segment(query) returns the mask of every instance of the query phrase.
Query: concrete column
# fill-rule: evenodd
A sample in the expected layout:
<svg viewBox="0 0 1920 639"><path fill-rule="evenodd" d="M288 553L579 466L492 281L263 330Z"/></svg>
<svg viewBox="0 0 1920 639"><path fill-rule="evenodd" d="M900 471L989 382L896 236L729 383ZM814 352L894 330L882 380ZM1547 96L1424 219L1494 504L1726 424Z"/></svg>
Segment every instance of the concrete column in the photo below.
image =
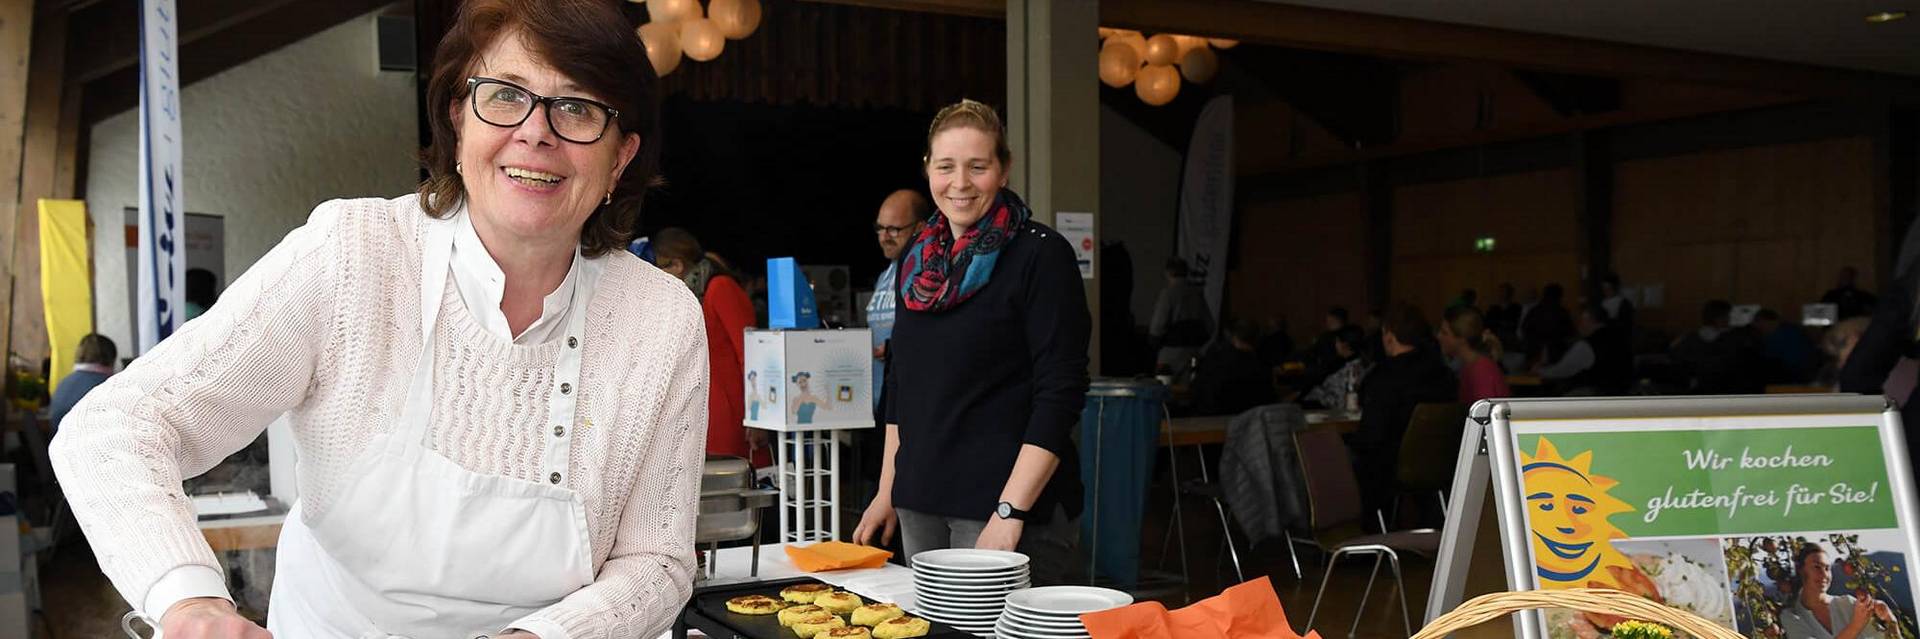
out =
<svg viewBox="0 0 1920 639"><path fill-rule="evenodd" d="M1099 229L1099 131L1098 29L1099 5L1097 0L1007 0L1008 68L1008 134L1014 157L1010 186L1027 200L1037 220L1053 226L1057 212L1083 212L1095 214L1096 237ZM1099 261L1094 259L1095 278L1085 281L1090 314L1095 319L1090 351L1093 371L1099 371Z"/></svg>

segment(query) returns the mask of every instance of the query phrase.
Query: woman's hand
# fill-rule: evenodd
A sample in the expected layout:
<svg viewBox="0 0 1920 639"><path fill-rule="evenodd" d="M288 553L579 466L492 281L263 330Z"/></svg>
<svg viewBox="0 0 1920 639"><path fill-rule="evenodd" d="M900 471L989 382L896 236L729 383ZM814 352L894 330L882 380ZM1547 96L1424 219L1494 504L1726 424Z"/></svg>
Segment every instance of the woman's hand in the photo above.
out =
<svg viewBox="0 0 1920 639"><path fill-rule="evenodd" d="M897 513L887 498L876 496L865 511L854 533L853 542L857 544L871 546L873 537L878 534L882 545L890 543L898 525Z"/></svg>
<svg viewBox="0 0 1920 639"><path fill-rule="evenodd" d="M264 629L237 613L232 603L226 600L217 598L189 598L174 604L162 617L162 635L172 639L272 639L272 635Z"/></svg>
<svg viewBox="0 0 1920 639"><path fill-rule="evenodd" d="M1853 602L1853 613L1849 625L1850 629L1863 629L1872 619L1875 612L1877 601L1869 597L1855 595Z"/></svg>
<svg viewBox="0 0 1920 639"><path fill-rule="evenodd" d="M979 549L1009 551L1015 551L1024 529L1024 521L1004 518L996 516L990 518L977 539L975 548Z"/></svg>

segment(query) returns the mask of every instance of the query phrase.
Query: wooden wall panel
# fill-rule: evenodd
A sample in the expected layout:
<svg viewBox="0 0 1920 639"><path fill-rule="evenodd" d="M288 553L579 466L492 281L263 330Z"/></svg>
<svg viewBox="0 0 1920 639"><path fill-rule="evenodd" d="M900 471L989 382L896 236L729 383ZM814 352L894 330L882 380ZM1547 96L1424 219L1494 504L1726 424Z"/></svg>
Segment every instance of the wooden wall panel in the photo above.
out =
<svg viewBox="0 0 1920 639"><path fill-rule="evenodd" d="M1363 198L1356 192L1313 197L1243 202L1234 240L1235 265L1228 275L1228 316L1263 320L1273 317L1284 318L1296 343L1318 335L1325 311L1333 305L1345 306L1358 317L1366 309L1365 212Z"/></svg>
<svg viewBox="0 0 1920 639"><path fill-rule="evenodd" d="M1789 318L1798 318L1800 305L1815 300L1831 285L1836 271L1845 264L1860 269L1860 285L1872 291L1881 279L1875 268L1873 146L1871 139L1854 137L1633 161L1617 165L1615 179L1614 266L1629 287L1658 285L1664 288L1663 304L1642 308L1641 323L1676 334L1697 325L1698 309L1706 300L1718 298L1773 307Z"/></svg>
<svg viewBox="0 0 1920 639"><path fill-rule="evenodd" d="M1432 320L1464 287L1478 290L1483 304L1491 301L1499 284L1512 283L1521 291L1557 282L1568 288L1570 297L1578 287L1577 242L1573 172L1567 168L1494 177L1404 186L1394 192L1392 301L1417 305ZM1497 240L1494 253L1474 253L1474 239L1489 235Z"/></svg>

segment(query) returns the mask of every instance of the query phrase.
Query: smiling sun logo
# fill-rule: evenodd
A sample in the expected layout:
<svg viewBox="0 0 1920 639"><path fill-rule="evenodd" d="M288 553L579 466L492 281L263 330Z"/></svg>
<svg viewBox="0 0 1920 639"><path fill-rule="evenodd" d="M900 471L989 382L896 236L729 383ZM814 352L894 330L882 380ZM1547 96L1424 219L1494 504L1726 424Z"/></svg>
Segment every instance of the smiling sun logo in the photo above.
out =
<svg viewBox="0 0 1920 639"><path fill-rule="evenodd" d="M1621 575L1636 570L1628 558L1613 547L1611 540L1627 538L1607 518L1614 514L1632 512L1632 506L1606 493L1619 483L1611 478L1591 474L1592 452L1583 452L1571 459L1564 458L1546 438L1541 437L1533 456L1521 454L1523 487L1537 572L1542 587L1549 590L1582 587L1622 588Z"/></svg>

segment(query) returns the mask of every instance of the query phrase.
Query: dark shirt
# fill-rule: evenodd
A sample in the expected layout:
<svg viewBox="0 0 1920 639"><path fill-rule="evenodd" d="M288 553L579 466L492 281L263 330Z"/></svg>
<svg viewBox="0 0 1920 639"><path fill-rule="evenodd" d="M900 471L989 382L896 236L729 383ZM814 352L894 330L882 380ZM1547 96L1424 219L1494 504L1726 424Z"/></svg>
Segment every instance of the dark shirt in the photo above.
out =
<svg viewBox="0 0 1920 639"><path fill-rule="evenodd" d="M1529 353L1544 361L1557 361L1574 339L1574 324L1571 316L1565 308L1555 303L1543 302L1535 307L1522 321L1521 333L1529 349Z"/></svg>
<svg viewBox="0 0 1920 639"><path fill-rule="evenodd" d="M58 383L50 404L50 421L57 430L62 420L85 395L108 379L109 375L97 372L75 370Z"/></svg>
<svg viewBox="0 0 1920 639"><path fill-rule="evenodd" d="M1781 324L1763 338L1765 355L1768 361L1768 383L1801 384L1809 380L1817 363L1813 343L1800 326Z"/></svg>
<svg viewBox="0 0 1920 639"><path fill-rule="evenodd" d="M1349 437L1349 443L1357 447L1396 447L1416 407L1419 403L1449 403L1456 402L1458 391L1453 372L1433 349L1423 348L1384 360L1367 375L1359 389L1362 412L1361 428Z"/></svg>
<svg viewBox="0 0 1920 639"><path fill-rule="evenodd" d="M1848 285L1848 287L1831 289L1822 296L1821 303L1837 305L1838 319L1847 319L1852 317L1872 315L1877 305L1877 298L1873 294Z"/></svg>
<svg viewBox="0 0 1920 639"><path fill-rule="evenodd" d="M1888 291L1887 303L1874 310L1871 322L1846 361L1842 363L1839 378L1839 390L1846 393L1883 394L1886 379L1902 358L1920 356L1920 341L1916 341L1914 319L1909 309L1913 308L1911 293L1918 282L1904 280ZM1903 427L1910 463L1920 459L1920 386L1916 386L1906 397L1901 409Z"/></svg>
<svg viewBox="0 0 1920 639"><path fill-rule="evenodd" d="M893 505L917 512L973 520L986 520L994 510L1023 445L1032 444L1057 455L1061 462L1030 511L1033 522L1047 522L1057 503L1073 518L1082 511L1082 486L1072 432L1083 411L1088 384L1088 353L1091 322L1074 252L1065 239L1045 225L1030 222L1002 249L988 283L969 299L941 313L911 311L903 300L898 309L887 369L887 422L899 425L899 446L894 464Z"/></svg>
<svg viewBox="0 0 1920 639"><path fill-rule="evenodd" d="M1240 350L1229 345L1221 344L1202 355L1192 386L1195 411L1200 415L1235 415L1247 410L1276 401L1271 370L1256 353Z"/></svg>
<svg viewBox="0 0 1920 639"><path fill-rule="evenodd" d="M1710 340L1698 330L1685 336L1673 347L1671 355L1676 364L1680 365L1690 379L1690 387L1693 393L1707 395L1740 394L1752 394L1764 391L1765 368L1763 351L1758 339L1749 328L1739 328L1726 330Z"/></svg>
<svg viewBox="0 0 1920 639"><path fill-rule="evenodd" d="M1352 461L1361 485L1363 506L1368 510L1384 509L1392 496L1399 456L1399 445L1416 407L1423 403L1452 403L1457 401L1458 389L1453 372L1434 348L1421 348L1383 361L1366 376L1359 389L1362 416L1359 430L1345 436L1354 457Z"/></svg>

